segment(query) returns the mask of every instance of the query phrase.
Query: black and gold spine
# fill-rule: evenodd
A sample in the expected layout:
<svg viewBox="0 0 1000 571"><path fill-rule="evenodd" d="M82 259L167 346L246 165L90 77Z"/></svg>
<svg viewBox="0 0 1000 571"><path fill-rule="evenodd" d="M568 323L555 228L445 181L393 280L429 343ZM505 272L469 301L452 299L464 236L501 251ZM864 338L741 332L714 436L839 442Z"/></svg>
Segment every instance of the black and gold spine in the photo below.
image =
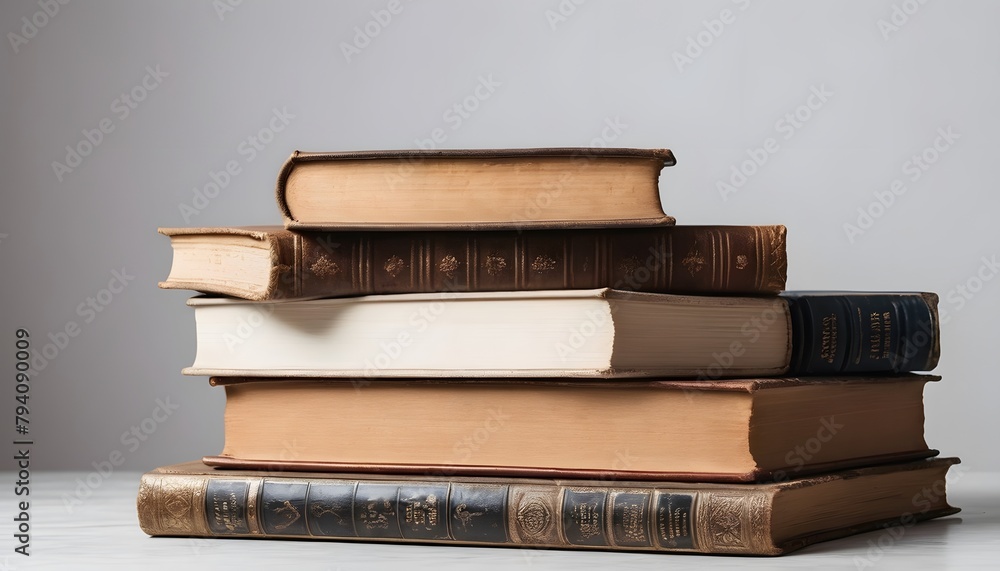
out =
<svg viewBox="0 0 1000 571"><path fill-rule="evenodd" d="M936 366L939 354L939 330L936 295L928 293L899 294L877 293L854 293L786 292L781 296L789 302L792 324L792 353L790 374L809 374L824 375L866 373L898 373L914 371L930 371Z"/></svg>
<svg viewBox="0 0 1000 571"><path fill-rule="evenodd" d="M550 484L455 481L316 479L307 480L275 477L232 477L221 474L199 478L170 474L147 474L142 481L139 498L140 521L144 530L152 535L191 535L225 537L270 537L410 542L651 551L703 551L768 554L774 551L765 532L770 510L766 493L752 493L733 498L706 491L606 486L580 487L563 482ZM758 526L752 530L745 522Z"/></svg>

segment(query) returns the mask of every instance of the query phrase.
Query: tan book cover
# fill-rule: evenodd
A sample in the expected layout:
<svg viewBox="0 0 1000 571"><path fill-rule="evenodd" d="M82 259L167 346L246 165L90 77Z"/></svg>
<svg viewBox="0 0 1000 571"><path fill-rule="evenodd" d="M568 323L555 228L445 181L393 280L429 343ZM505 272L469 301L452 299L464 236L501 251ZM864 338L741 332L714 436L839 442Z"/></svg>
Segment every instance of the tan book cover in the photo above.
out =
<svg viewBox="0 0 1000 571"><path fill-rule="evenodd" d="M287 228L339 230L354 229L401 230L408 229L508 229L671 225L674 220L662 211L658 182L662 168L676 164L672 152L664 149L571 148L532 149L432 150L367 151L311 153L295 151L280 171L275 194Z"/></svg>
<svg viewBox="0 0 1000 571"><path fill-rule="evenodd" d="M220 455L204 459L209 464L226 467L345 472L420 473L615 479L746 482L933 456L924 439L924 384L940 378L927 375L904 375L891 377L873 376L737 379L723 381L518 379L325 379L213 378L211 383L224 387L227 402L224 421L225 446Z"/></svg>

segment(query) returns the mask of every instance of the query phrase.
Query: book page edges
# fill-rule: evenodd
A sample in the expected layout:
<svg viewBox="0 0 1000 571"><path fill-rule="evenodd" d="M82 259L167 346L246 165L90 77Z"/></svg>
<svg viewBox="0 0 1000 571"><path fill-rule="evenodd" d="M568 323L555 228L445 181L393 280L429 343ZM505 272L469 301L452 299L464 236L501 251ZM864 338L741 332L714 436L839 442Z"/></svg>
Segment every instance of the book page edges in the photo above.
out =
<svg viewBox="0 0 1000 571"><path fill-rule="evenodd" d="M556 229L570 227L639 226L672 225L676 219L665 215L659 218L624 220L570 221L532 221L489 224L475 223L464 224L454 223L433 225L421 224L406 225L394 224L351 224L347 223L301 224L292 216L286 198L286 184L297 163L316 161L363 160L498 158L575 157L616 157L645 158L662 161L661 168L676 165L676 159L670 149L657 149L568 147L563 148L484 149L436 150L387 150L332 152L308 152L294 151L281 167L275 186L275 198L287 229L318 230L411 230L434 229L476 230L533 228Z"/></svg>

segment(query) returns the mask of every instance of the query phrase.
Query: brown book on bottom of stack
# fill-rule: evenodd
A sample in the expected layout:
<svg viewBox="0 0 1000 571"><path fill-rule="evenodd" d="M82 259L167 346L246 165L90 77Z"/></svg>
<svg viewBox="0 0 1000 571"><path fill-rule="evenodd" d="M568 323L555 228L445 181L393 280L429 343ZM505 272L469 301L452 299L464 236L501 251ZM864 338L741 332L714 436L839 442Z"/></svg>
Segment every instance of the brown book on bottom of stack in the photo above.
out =
<svg viewBox="0 0 1000 571"><path fill-rule="evenodd" d="M149 535L320 539L556 548L715 553L719 554L778 555L818 542L895 525L909 526L918 521L958 513L945 499L946 472L959 459L943 458L843 471L775 483L753 484L706 484L667 482L411 476L365 474L293 473L213 469L197 462L164 467L143 475L138 497L139 524Z"/></svg>

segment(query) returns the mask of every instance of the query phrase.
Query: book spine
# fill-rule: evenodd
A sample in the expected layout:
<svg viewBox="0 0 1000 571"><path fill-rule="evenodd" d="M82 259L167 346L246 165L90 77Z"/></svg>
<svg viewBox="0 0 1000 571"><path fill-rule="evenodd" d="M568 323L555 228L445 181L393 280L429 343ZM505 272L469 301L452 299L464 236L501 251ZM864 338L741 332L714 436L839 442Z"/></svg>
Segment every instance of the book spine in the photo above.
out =
<svg viewBox="0 0 1000 571"><path fill-rule="evenodd" d="M686 227L524 232L286 232L279 235L275 298L435 292L459 292L610 288L658 293L776 294L784 288L786 275L785 228L781 226L735 227Z"/></svg>
<svg viewBox="0 0 1000 571"><path fill-rule="evenodd" d="M142 477L138 499L139 524L148 535L223 537L270 537L414 542L653 551L675 551L768 555L779 553L769 538L771 493L763 490L725 490L715 491L653 488L649 489L523 483L493 483L399 480L303 479L150 473Z"/></svg>
<svg viewBox="0 0 1000 571"><path fill-rule="evenodd" d="M858 294L830 295L786 294L790 307L792 322L792 353L790 374L898 373L912 371L930 371L936 366L939 354L939 329L936 306L938 297L933 294Z"/></svg>

